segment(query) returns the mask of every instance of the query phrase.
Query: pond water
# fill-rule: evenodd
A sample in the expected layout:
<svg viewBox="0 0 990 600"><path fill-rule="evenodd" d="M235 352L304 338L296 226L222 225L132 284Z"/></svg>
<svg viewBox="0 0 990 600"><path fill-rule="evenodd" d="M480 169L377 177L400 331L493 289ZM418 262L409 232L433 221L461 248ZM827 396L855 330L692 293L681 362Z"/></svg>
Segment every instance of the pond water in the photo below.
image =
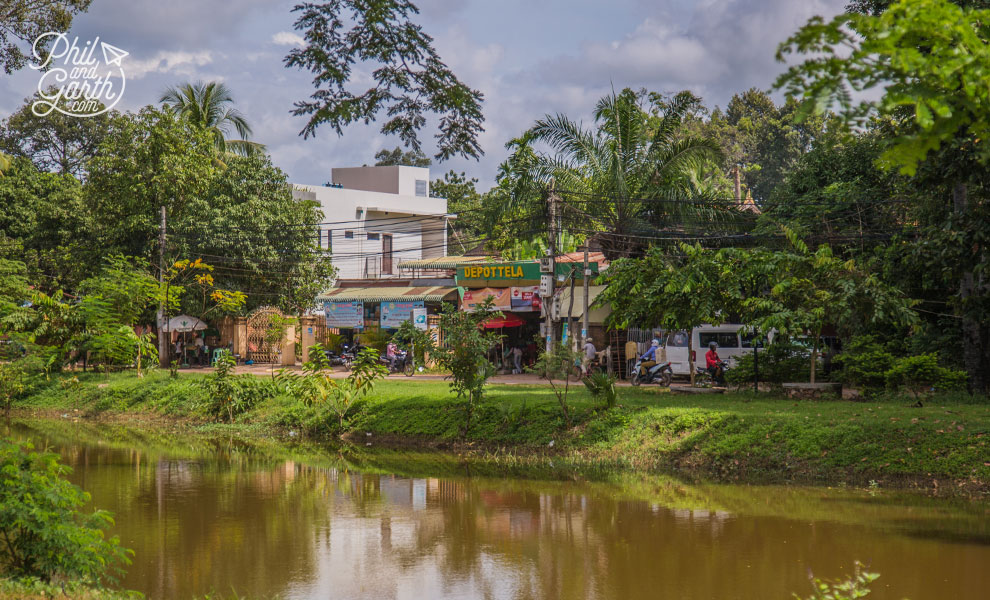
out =
<svg viewBox="0 0 990 600"><path fill-rule="evenodd" d="M228 438L194 439L54 421L16 423L10 434L56 450L74 470L71 479L92 494L93 504L115 513L115 534L136 553L123 585L154 598L187 598L212 591L252 597L310 598L607 599L787 599L810 594L809 574L832 579L849 573L855 559L881 574L870 599L986 599L990 593L990 505L971 501L936 499L894 492L775 486L690 485L672 478L627 474L601 481L500 478L496 467L462 464L452 457L365 451L347 454L328 449L253 445Z"/></svg>

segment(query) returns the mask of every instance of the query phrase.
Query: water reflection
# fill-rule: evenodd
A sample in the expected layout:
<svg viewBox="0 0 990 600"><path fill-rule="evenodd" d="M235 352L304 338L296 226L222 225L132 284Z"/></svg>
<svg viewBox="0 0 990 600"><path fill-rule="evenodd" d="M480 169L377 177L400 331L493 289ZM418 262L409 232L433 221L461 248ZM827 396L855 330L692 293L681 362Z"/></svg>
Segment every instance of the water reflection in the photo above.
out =
<svg viewBox="0 0 990 600"><path fill-rule="evenodd" d="M379 465L360 467L343 460L321 462L275 459L249 446L228 440L192 450L127 447L22 428L18 434L49 439L75 469L74 480L92 494L95 505L116 512L116 534L137 553L124 584L153 598L185 598L212 590L291 598L596 598L613 599L662 598L790 598L793 591L806 592L808 569L821 576L840 576L857 557L882 574L874 598L984 598L990 582L990 527L985 507L892 496L805 488L697 487L664 478L640 479L625 485L456 477L405 477L383 473Z"/></svg>

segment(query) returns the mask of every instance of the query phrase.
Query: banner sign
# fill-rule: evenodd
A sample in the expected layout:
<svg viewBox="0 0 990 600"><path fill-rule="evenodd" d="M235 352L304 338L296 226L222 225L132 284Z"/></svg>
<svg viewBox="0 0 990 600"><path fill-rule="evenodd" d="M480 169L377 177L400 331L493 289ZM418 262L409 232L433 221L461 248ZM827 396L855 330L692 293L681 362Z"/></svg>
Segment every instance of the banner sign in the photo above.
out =
<svg viewBox="0 0 990 600"><path fill-rule="evenodd" d="M427 309L425 308L414 308L412 311L412 317L414 326L418 329L423 330L428 330Z"/></svg>
<svg viewBox="0 0 990 600"><path fill-rule="evenodd" d="M405 302L381 302L380 307L380 326L383 328L398 328L403 321L412 320L412 314L414 309L424 307L424 301L409 301Z"/></svg>
<svg viewBox="0 0 990 600"><path fill-rule="evenodd" d="M363 302L339 302L327 301L324 305L326 319L328 327L337 328L343 328L364 329L364 306Z"/></svg>
<svg viewBox="0 0 990 600"><path fill-rule="evenodd" d="M465 291L463 297L461 305L461 310L467 312L473 312L479 304L483 303L487 297L492 297L494 302L494 310L507 311L511 310L511 288L483 288L481 289Z"/></svg>
<svg viewBox="0 0 990 600"><path fill-rule="evenodd" d="M539 293L539 286L525 286L521 287L511 287L511 310L515 312L539 312L541 309L541 299Z"/></svg>

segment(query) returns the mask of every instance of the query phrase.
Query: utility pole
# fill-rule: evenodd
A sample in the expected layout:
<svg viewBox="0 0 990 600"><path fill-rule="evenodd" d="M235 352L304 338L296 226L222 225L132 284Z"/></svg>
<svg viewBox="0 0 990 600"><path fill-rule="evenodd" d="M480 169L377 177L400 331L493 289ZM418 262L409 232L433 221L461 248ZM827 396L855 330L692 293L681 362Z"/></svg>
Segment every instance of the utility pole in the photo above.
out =
<svg viewBox="0 0 990 600"><path fill-rule="evenodd" d="M549 216L548 231L548 241L547 256L549 264L549 288L543 302L546 316L545 331L545 350L548 354L552 351L553 339L553 305L555 282L555 271L556 239L557 235L556 210L557 196L552 181L548 195L548 212Z"/></svg>
<svg viewBox="0 0 990 600"><path fill-rule="evenodd" d="M580 344L583 345L588 336L589 326L589 306L590 278L591 270L589 264L589 253L587 239L584 246L583 267L583 317Z"/></svg>
<svg viewBox="0 0 990 600"><path fill-rule="evenodd" d="M159 307L157 312L158 330L158 342L159 366L164 369L169 367L169 349L170 345L166 336L165 311L165 305L167 298L161 297L159 303ZM167 221L166 220L166 207L162 204L160 218L159 249L160 253L159 260L159 276L160 288L164 286L165 276L166 234ZM161 289L159 293L164 293Z"/></svg>

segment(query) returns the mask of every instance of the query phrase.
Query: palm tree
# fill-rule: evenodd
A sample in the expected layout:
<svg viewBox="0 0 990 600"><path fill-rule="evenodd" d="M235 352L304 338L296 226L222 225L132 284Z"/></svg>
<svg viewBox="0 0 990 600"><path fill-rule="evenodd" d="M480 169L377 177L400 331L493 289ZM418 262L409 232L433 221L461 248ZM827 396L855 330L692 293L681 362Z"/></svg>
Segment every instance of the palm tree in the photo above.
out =
<svg viewBox="0 0 990 600"><path fill-rule="evenodd" d="M240 155L248 155L265 150L264 145L246 140L253 131L242 113L230 106L233 102L232 94L225 84L219 82L199 83L186 83L177 87L170 87L162 94L160 101L166 106L188 117L192 123L210 132L214 139L217 149L221 152L228 152ZM227 139L231 128L237 132L241 139Z"/></svg>
<svg viewBox="0 0 990 600"><path fill-rule="evenodd" d="M540 119L525 135L509 143L512 154L500 171L500 186L514 192L501 195L504 200L516 204L503 209L533 213L546 203L534 190L552 187L561 200L559 217L564 228L575 233L596 237L609 258L627 256L642 249L661 232L674 236L688 236L696 226L713 222L731 212L728 203L719 203L711 186L705 185L705 178L716 170L721 160L720 148L714 141L686 136L682 126L685 117L698 100L685 93L647 110L643 108L641 95L627 89L604 97L595 105L595 128L587 129L560 113ZM542 143L549 147L550 153L538 151L533 146Z"/></svg>

